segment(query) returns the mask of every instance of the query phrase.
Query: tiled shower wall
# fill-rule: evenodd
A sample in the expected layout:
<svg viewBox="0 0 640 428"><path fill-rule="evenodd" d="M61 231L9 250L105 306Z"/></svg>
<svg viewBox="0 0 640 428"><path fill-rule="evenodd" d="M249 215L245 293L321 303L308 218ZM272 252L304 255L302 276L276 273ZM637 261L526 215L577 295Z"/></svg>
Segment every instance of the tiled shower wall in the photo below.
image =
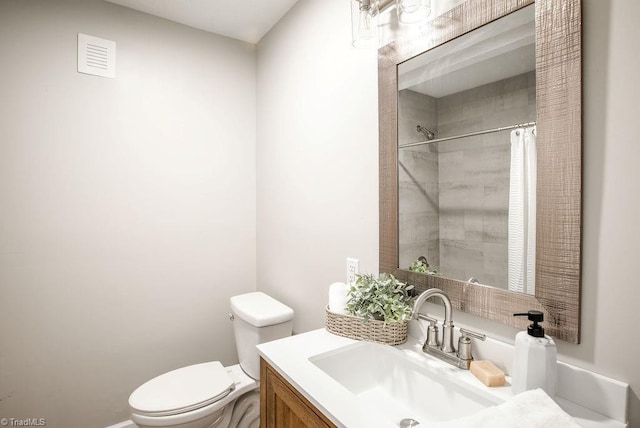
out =
<svg viewBox="0 0 640 428"><path fill-rule="evenodd" d="M400 150L398 154L399 212L399 243L400 267L406 268L420 256L426 257L430 265L439 266L439 243L438 156L436 148L428 144ZM418 124L435 132L437 125L437 99L411 90L401 90L399 94L398 141L400 145L426 140L425 136L416 130Z"/></svg>
<svg viewBox="0 0 640 428"><path fill-rule="evenodd" d="M510 130L478 136L463 138L415 148L400 150L400 258L401 266L426 252L431 265L437 266L444 276L464 280L474 277L484 284L507 288L507 256L510 154ZM436 99L436 121L433 130L439 138L521 123L535 121L535 72L524 74ZM429 98L429 110L434 99L423 95L402 95L402 90L399 101L399 127L400 145L408 131L402 128L411 126L404 116L416 116L415 112L409 113L414 104L404 100L416 101L420 97ZM426 218L427 212L429 222L437 220L438 227L421 225L422 217ZM407 183L407 176L422 178L420 186ZM430 213L425 207L438 210ZM434 239L439 243L434 250ZM430 167L430 172L420 171ZM422 206L418 201L422 196Z"/></svg>

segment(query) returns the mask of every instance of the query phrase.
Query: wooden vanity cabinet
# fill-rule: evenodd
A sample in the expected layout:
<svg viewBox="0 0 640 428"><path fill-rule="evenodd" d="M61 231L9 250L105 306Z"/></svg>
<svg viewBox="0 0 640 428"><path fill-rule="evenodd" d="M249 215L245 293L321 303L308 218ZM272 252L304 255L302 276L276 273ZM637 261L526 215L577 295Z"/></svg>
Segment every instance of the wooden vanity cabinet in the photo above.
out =
<svg viewBox="0 0 640 428"><path fill-rule="evenodd" d="M332 423L314 406L272 367L264 359L260 358L260 428L267 428L335 428L336 426Z"/></svg>

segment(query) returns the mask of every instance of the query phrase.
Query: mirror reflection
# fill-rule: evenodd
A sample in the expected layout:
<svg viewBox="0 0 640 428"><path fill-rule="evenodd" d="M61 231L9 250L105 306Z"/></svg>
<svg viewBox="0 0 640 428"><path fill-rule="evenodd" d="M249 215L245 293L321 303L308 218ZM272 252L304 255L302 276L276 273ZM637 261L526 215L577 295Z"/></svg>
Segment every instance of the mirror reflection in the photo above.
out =
<svg viewBox="0 0 640 428"><path fill-rule="evenodd" d="M399 258L400 268L532 294L535 290L536 184L536 102L534 5L531 5L398 65L398 162Z"/></svg>

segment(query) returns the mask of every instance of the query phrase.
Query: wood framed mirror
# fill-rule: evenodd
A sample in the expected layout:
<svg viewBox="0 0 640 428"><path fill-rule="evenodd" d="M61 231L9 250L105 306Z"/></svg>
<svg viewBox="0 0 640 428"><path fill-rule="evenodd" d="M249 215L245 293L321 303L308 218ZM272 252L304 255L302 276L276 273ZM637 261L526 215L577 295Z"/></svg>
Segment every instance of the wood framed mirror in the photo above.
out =
<svg viewBox="0 0 640 428"><path fill-rule="evenodd" d="M419 292L429 288L441 288L448 294L455 309L517 327L525 326L527 321L512 317L513 313L536 309L545 312L545 327L548 334L565 341L579 344L580 301L581 191L581 0L467 0L453 9L425 24L419 37L395 41L381 48L378 53L379 99L380 257L380 272L387 272L414 285ZM490 278L480 284L445 272L434 275L409 271L406 260L400 258L399 205L399 68L418 55L434 50L529 6L535 9L535 125L537 165L535 200L535 285L530 294L497 287Z"/></svg>

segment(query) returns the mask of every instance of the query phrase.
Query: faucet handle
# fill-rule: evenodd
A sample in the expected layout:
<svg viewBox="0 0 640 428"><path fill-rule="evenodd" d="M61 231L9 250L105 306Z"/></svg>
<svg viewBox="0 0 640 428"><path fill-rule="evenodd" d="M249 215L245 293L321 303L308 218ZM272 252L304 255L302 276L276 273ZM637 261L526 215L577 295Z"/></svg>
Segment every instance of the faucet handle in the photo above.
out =
<svg viewBox="0 0 640 428"><path fill-rule="evenodd" d="M437 325L438 320L434 318L428 316L421 313L417 313L417 318L421 320L427 321L430 323L430 327L431 326Z"/></svg>
<svg viewBox="0 0 640 428"><path fill-rule="evenodd" d="M418 312L417 319L428 321L430 323L427 329L427 335L425 343L423 347L434 347L439 348L440 344L438 336L438 320L427 316Z"/></svg>
<svg viewBox="0 0 640 428"><path fill-rule="evenodd" d="M486 339L486 335L484 334L461 328L460 327L460 332L462 337L472 337L480 340L483 341Z"/></svg>
<svg viewBox="0 0 640 428"><path fill-rule="evenodd" d="M460 328L461 335L458 341L458 345L457 356L462 360L469 361L473 360L471 349L471 337L473 337L483 341L486 339L486 335L469 330L464 329Z"/></svg>

